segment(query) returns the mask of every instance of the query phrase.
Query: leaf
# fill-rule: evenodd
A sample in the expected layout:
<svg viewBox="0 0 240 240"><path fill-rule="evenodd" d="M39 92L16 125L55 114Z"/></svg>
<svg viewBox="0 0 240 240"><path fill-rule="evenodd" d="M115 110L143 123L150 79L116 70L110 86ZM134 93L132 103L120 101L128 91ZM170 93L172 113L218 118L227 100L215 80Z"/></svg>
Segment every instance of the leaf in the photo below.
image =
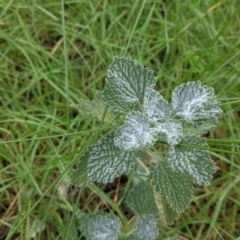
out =
<svg viewBox="0 0 240 240"><path fill-rule="evenodd" d="M91 215L87 214L80 218L80 230L85 237L89 240L107 240L105 239L112 240L117 240L121 230L122 224L118 216L111 214L100 212L100 213L93 215Z"/></svg>
<svg viewBox="0 0 240 240"><path fill-rule="evenodd" d="M143 108L144 106L144 112L147 116L149 121L153 123L160 122L158 121L162 122L169 118L171 113L171 107L170 105L167 101L163 99L162 95L153 89L152 88L148 88L145 95L144 99L144 103Z"/></svg>
<svg viewBox="0 0 240 240"><path fill-rule="evenodd" d="M157 225L157 221L154 215L150 214L146 215L144 215L140 216L140 217L136 223L135 228L136 226L136 229L133 234L136 240L154 240L158 237L159 233L159 229Z"/></svg>
<svg viewBox="0 0 240 240"><path fill-rule="evenodd" d="M169 145L176 145L180 143L183 137L183 130L181 121L170 119L169 120L163 123L161 123L156 126L156 130L163 138Z"/></svg>
<svg viewBox="0 0 240 240"><path fill-rule="evenodd" d="M95 117L100 121L102 120L103 116L105 113L106 104L104 102L102 98L102 92L98 92L94 100L88 100L80 99L80 107L79 111L82 116L89 116ZM114 119L114 117L113 113L107 112L103 121L110 122Z"/></svg>
<svg viewBox="0 0 240 240"><path fill-rule="evenodd" d="M210 88L205 85L201 85L203 84L199 81L194 82L189 82L185 84L182 84L173 90L172 99L172 107L174 112L177 117L183 118L186 122L201 121L216 121L223 111L219 107L219 103L215 97L213 88Z"/></svg>
<svg viewBox="0 0 240 240"><path fill-rule="evenodd" d="M130 58L118 57L114 57L114 58L108 69L106 80L106 84L105 89L103 93L103 98L110 110L114 112L121 113L127 113L133 110L140 110L140 107L143 103L143 99L145 95L146 90L149 86L153 88L156 83L156 79L152 71L138 64Z"/></svg>
<svg viewBox="0 0 240 240"><path fill-rule="evenodd" d="M85 150L81 156L80 157L77 164L77 168L71 172L70 177L71 184L72 184L77 187L85 187L88 183L89 182L87 168L89 156L90 148L86 150Z"/></svg>
<svg viewBox="0 0 240 240"><path fill-rule="evenodd" d="M194 146L190 147L180 146L172 146L170 148L166 158L167 158L169 164L173 171L178 171L185 172L187 171L196 181L200 185L209 185L212 179L212 175L216 172L215 163L211 159L209 152L203 149L194 148ZM182 142L182 144L187 144L200 146L204 147L208 147L207 143L205 138L200 137L192 135L193 136L187 136Z"/></svg>
<svg viewBox="0 0 240 240"><path fill-rule="evenodd" d="M193 185L192 178L186 172L184 173L177 171L172 171L172 170L166 163L162 162L160 163L162 164L152 164L151 170L151 174L152 180L156 190L157 191L163 196L164 196L166 200L172 209L177 212L183 212L190 202L192 198L192 193Z"/></svg>
<svg viewBox="0 0 240 240"><path fill-rule="evenodd" d="M114 144L114 134L110 133L103 137L93 145L91 150L87 168L88 172L88 176L90 180L105 183L111 182L117 177L123 174L128 174L134 167L136 162L136 158L139 152L133 151L124 151L118 148Z"/></svg>
<svg viewBox="0 0 240 240"><path fill-rule="evenodd" d="M127 206L133 213L138 214L157 214L158 210L156 206L156 204L154 200L153 188L146 182L142 182L135 186L134 186L132 190L130 190L126 197L126 198L125 202Z"/></svg>
<svg viewBox="0 0 240 240"><path fill-rule="evenodd" d="M184 135L194 135L201 136L205 134L210 130L216 127L217 123L217 121L216 120L212 120L210 121L207 120L203 122L184 123L183 124L183 129Z"/></svg>
<svg viewBox="0 0 240 240"><path fill-rule="evenodd" d="M164 197L160 196L162 195L154 189L154 194L155 202L156 204L161 217L166 223L168 225L173 225L175 222L179 217L179 213L175 212L174 210L169 207L169 205L164 198Z"/></svg>
<svg viewBox="0 0 240 240"><path fill-rule="evenodd" d="M117 129L115 135L114 142L116 146L122 149L127 150L139 150L145 147L152 146L155 142L155 129L151 128L147 119L142 113L135 111L131 111L133 112L128 113L126 117L125 124Z"/></svg>

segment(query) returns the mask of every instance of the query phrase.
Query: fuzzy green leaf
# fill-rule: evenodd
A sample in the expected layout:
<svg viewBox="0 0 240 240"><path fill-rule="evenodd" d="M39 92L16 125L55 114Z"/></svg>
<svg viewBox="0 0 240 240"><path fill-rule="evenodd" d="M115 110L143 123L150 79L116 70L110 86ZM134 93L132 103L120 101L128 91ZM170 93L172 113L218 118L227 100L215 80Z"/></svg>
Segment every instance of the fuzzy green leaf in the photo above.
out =
<svg viewBox="0 0 240 240"><path fill-rule="evenodd" d="M153 164L151 168L151 176L157 192L158 190L160 194L165 197L166 200L172 209L177 212L183 212L190 202L192 198L193 181L192 180L191 176L187 173L183 173L179 171L172 171L172 170L166 163L162 162L161 164Z"/></svg>
<svg viewBox="0 0 240 240"><path fill-rule="evenodd" d="M148 88L145 95L144 99L144 103L143 108L144 106L144 112L147 116L149 121L153 123L166 121L165 120L170 117L171 111L171 106L167 101L163 99L162 95L153 89L152 88Z"/></svg>
<svg viewBox="0 0 240 240"><path fill-rule="evenodd" d="M175 210L171 209L169 205L164 198L165 197L162 197L160 193L154 189L154 194L155 202L157 206L159 213L162 219L165 220L166 224L169 225L173 225L175 222L179 217L179 213L174 211Z"/></svg>
<svg viewBox="0 0 240 240"><path fill-rule="evenodd" d="M136 229L133 234L134 239L139 240L156 240L159 234L159 229L157 225L157 221L154 215L150 214L146 215L144 215L140 216L135 225Z"/></svg>
<svg viewBox="0 0 240 240"><path fill-rule="evenodd" d="M172 99L172 107L174 112L176 116L182 118L187 122L200 121L200 122L208 120L212 121L216 121L223 111L219 107L219 103L215 97L213 88L210 88L205 85L201 85L203 84L199 81L194 82L189 82L185 84L182 84L173 90Z"/></svg>
<svg viewBox="0 0 240 240"><path fill-rule="evenodd" d="M87 214L80 218L80 230L85 237L89 240L117 240L121 230L122 224L120 220L116 215L100 212L100 213L93 215L91 215Z"/></svg>
<svg viewBox="0 0 240 240"><path fill-rule="evenodd" d="M141 214L139 215L146 214L157 214L158 212L158 210L155 201L154 203L154 199L153 188L148 184L150 183L142 182L135 186L134 186L132 190L130 190L126 197L126 198L125 202L129 209L136 214Z"/></svg>
<svg viewBox="0 0 240 240"><path fill-rule="evenodd" d="M203 122L199 122L187 123L188 122L183 123L183 129L184 135L194 135L201 136L205 134L210 130L216 127L217 123L217 120L207 120Z"/></svg>
<svg viewBox="0 0 240 240"><path fill-rule="evenodd" d="M149 87L153 88L156 83L156 80L152 71L138 64L130 58L118 57L114 57L114 58L108 69L106 80L106 84L105 89L103 93L103 98L110 110L114 112L121 113L127 113L133 110L140 110L140 106L142 105L146 90Z"/></svg>
<svg viewBox="0 0 240 240"><path fill-rule="evenodd" d="M137 150L145 147L152 146L155 142L156 138L155 137L155 129L151 128L147 119L142 113L135 111L131 111L133 112L128 113L126 117L125 124L117 129L115 135L114 142L116 146L125 150Z"/></svg>
<svg viewBox="0 0 240 240"><path fill-rule="evenodd" d="M215 163L211 159L209 152L203 149L194 148L194 146L190 147L180 146L172 146L169 150L167 157L168 162L173 171L178 171L185 172L187 171L196 181L200 185L209 185L212 178L213 173L216 171L215 167ZM199 137L193 135L191 136L187 136L182 142L182 144L187 144L200 146L204 147L208 147L207 143L205 138Z"/></svg>
<svg viewBox="0 0 240 240"><path fill-rule="evenodd" d="M83 153L79 158L77 165L77 168L73 170L72 171L70 175L70 179L71 183L72 184L77 187L84 187L88 184L89 180L88 177L87 168L89 156L90 149L88 149L83 152Z"/></svg>
<svg viewBox="0 0 240 240"><path fill-rule="evenodd" d="M171 119L169 119L169 120L163 123L161 123L156 126L156 130L158 133L163 139L165 141L170 145L176 145L180 143L183 137L183 132L182 123L179 121Z"/></svg>
<svg viewBox="0 0 240 240"><path fill-rule="evenodd" d="M87 168L88 172L88 176L90 180L105 183L111 182L117 177L123 174L128 174L134 167L136 162L136 158L139 152L133 151L124 151L118 148L114 144L114 134L110 133L103 137L93 145L91 150Z"/></svg>
<svg viewBox="0 0 240 240"><path fill-rule="evenodd" d="M95 99L91 100L87 100L81 99L80 102L80 107L79 111L82 116L90 116L95 117L100 121L101 121L105 111L106 105L103 100L102 97L102 92L98 92L96 95ZM107 112L103 121L110 122L114 119L114 117L113 113Z"/></svg>

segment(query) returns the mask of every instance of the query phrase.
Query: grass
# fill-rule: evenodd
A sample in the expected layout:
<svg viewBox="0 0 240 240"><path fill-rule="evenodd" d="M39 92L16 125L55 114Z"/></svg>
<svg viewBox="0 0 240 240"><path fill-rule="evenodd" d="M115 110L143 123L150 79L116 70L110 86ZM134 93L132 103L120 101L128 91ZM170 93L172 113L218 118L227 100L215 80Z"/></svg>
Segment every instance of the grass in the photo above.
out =
<svg viewBox="0 0 240 240"><path fill-rule="evenodd" d="M191 0L181 1L153 1L67 0L38 1L21 0L17 1L9 0L0 3L0 138L0 239L82 239L76 226L77 219L82 211L93 212L97 209L109 209L116 207L115 201L120 193L129 188L130 179L123 177L106 186L92 184L88 189L73 188L69 183L69 172L78 156L106 127L95 120L78 114L80 98L92 99L97 91L103 89L106 69L114 56L130 56L141 64L153 69L157 78L157 88L169 100L174 87L184 82L200 79L209 86L213 87L218 98L221 102L224 113L217 129L208 134L212 155L218 170L211 185L207 187L196 187L194 194L194 200L174 226L161 225L161 237L173 235L178 236L181 240L190 239L223 240L234 239L240 236L240 169L239 165L240 113L240 54L239 5L238 0L210 1ZM120 208L120 214L124 214L124 209Z"/></svg>

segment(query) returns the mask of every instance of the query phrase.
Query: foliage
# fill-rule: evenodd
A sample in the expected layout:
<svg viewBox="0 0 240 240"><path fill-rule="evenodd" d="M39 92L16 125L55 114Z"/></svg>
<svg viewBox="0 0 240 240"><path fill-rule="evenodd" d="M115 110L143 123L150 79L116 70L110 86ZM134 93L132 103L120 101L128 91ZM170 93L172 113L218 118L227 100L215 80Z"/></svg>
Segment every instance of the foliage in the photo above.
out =
<svg viewBox="0 0 240 240"><path fill-rule="evenodd" d="M120 232L121 226L122 225L120 219L115 215L98 212L96 215L85 215L80 218L80 229L83 234L90 240L105 240L107 239L112 240L116 240Z"/></svg>
<svg viewBox="0 0 240 240"><path fill-rule="evenodd" d="M184 83L173 90L171 104L164 99L161 94L153 89L156 83L156 79L152 71L138 64L130 58L115 57L108 68L105 88L102 94L102 98L109 109L114 113L126 115L124 124L91 145L87 151L80 157L77 167L71 174L72 183L77 186L84 186L89 182L93 181L105 183L111 182L117 177L123 174L128 174L135 169L136 164L143 163L148 174L148 182L137 184L126 198L126 204L136 215L133 235L135 239L156 239L158 235L156 225L157 209L162 213L167 223L172 223L177 217L179 213L183 212L191 201L194 182L200 185L209 185L215 171L215 165L210 156L206 139L201 136L214 127L222 113L217 100L214 94L214 90L204 85L199 81ZM159 140L169 147L166 157L160 159L152 152L151 148ZM144 162L140 155L143 150L151 157L148 163ZM102 230L106 227L101 225L102 217L91 217ZM88 239L96 239L89 232L85 232L86 227L83 223L81 228ZM115 239L120 233L119 228L114 232L111 239ZM95 107L89 107L89 111L95 110L91 114L97 116ZM89 216L82 222L89 222ZM152 204L152 208L148 208L148 204ZM89 100L87 105L91 106ZM143 196L139 196L142 191Z"/></svg>

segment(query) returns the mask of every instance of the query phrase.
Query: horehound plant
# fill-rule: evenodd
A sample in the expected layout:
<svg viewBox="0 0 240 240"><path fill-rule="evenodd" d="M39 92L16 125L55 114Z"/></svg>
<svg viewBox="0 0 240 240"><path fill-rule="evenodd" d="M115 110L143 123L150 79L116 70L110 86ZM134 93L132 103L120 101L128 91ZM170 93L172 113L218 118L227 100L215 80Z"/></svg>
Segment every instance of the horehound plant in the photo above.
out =
<svg viewBox="0 0 240 240"><path fill-rule="evenodd" d="M102 212L93 215L84 213L80 220L80 229L83 235L89 240L108 240L123 239L150 240L159 239L159 229L157 219L162 217L168 224L172 224L185 209L192 200L193 184L204 185L209 185L216 168L207 149L208 147L206 139L202 136L215 127L222 112L212 89L198 81L190 82L182 84L173 90L171 104L163 98L161 94L154 89L156 79L152 71L138 64L130 58L115 57L107 70L106 85L104 91L98 94L96 99L92 101L86 100L82 102L82 112L88 112L96 117L102 118L105 106L112 112L105 115L105 120L110 121L114 113L126 115L124 125L116 127L115 131L109 133L87 148L78 160L77 167L71 174L72 184L79 187L85 187L91 182L109 183L123 174L128 175L134 171L133 186L125 198L126 206L136 215L129 220L131 228L126 231L118 215ZM168 150L164 158L158 150L153 151L155 143L168 145Z"/></svg>

